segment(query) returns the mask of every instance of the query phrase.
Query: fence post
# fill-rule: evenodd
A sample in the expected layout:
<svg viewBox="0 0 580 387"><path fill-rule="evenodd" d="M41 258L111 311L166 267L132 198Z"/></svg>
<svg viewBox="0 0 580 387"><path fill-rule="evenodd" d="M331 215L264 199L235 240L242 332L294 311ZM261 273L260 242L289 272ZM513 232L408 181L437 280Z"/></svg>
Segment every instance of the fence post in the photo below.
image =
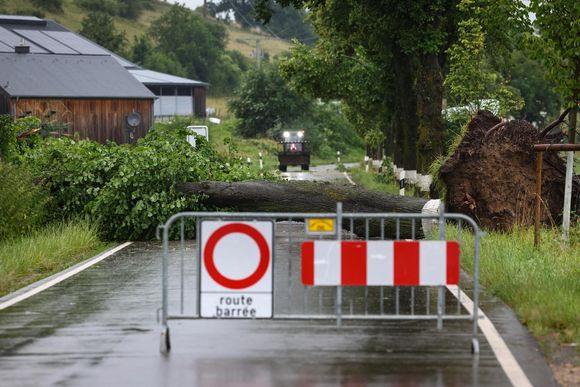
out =
<svg viewBox="0 0 580 387"><path fill-rule="evenodd" d="M572 180L574 152L570 150L567 154L566 174L565 179L564 205L563 212L563 232L562 236L565 243L569 242L570 215L571 207Z"/></svg>
<svg viewBox="0 0 580 387"><path fill-rule="evenodd" d="M336 286L336 323L337 327L340 327L342 322L342 286ZM337 201L337 217L336 224L337 236L337 240L340 244L342 237L342 203Z"/></svg>
<svg viewBox="0 0 580 387"><path fill-rule="evenodd" d="M400 174L399 181L400 188L399 193L400 196L405 196L405 180L406 174L404 169Z"/></svg>
<svg viewBox="0 0 580 387"><path fill-rule="evenodd" d="M543 152L539 150L536 154L536 174L535 197L535 211L534 234L534 247L538 248L540 241L540 233L541 199L542 175L542 170Z"/></svg>
<svg viewBox="0 0 580 387"><path fill-rule="evenodd" d="M437 309L437 329L441 330L443 326L443 318L445 302L445 286L438 286ZM444 208L445 206L443 202L441 202L441 206L439 208L439 240L445 240L445 227Z"/></svg>

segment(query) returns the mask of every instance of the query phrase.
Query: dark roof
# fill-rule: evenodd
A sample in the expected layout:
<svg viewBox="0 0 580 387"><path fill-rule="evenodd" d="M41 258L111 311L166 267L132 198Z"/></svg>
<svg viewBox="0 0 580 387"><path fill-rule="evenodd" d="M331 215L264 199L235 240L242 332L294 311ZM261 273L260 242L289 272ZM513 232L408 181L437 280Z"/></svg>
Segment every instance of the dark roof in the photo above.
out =
<svg viewBox="0 0 580 387"><path fill-rule="evenodd" d="M13 97L73 98L123 98L152 99L156 97L116 61L108 55L99 56L93 55L36 54L32 53L26 54L0 53L0 88Z"/></svg>
<svg viewBox="0 0 580 387"><path fill-rule="evenodd" d="M172 86L193 85L210 86L206 83L156 72L151 83L149 70L142 69L137 65L115 54L95 43L69 30L65 27L51 20L46 20L31 16L0 15L0 53L13 54L16 48L22 41L30 47L31 54L85 56L91 55L104 56L110 56L122 66L129 70L139 70L133 74L139 81L148 78L141 83L151 85L168 85Z"/></svg>
<svg viewBox="0 0 580 387"><path fill-rule="evenodd" d="M90 55L110 55L123 66L129 68L137 68L138 66L91 41L67 29L61 25L51 20L45 20L34 17L28 17L8 15L0 15L0 52L13 53L15 46L19 45L21 41L30 46L30 52L34 53L53 54Z"/></svg>

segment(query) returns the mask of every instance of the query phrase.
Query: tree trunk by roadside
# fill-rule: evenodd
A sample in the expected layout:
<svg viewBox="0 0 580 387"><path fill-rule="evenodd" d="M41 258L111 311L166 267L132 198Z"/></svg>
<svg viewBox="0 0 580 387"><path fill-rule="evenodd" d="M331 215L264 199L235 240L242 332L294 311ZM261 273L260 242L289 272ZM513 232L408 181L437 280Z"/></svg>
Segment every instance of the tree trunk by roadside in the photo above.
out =
<svg viewBox="0 0 580 387"><path fill-rule="evenodd" d="M343 211L347 213L385 213L389 212L410 213L421 213L429 200L420 198L400 196L369 190L357 186L315 182L279 182L257 181L236 182L232 183L212 181L193 183L180 183L175 186L177 191L186 194L203 194L207 196L204 202L209 205L224 208L232 208L244 212L336 212L336 202L343 202ZM400 238L412 238L412 222L408 220L400 220ZM385 221L385 238L396 238L396 221ZM381 236L380 221L370 221L369 236L376 237ZM359 236L365 237L364 222L356 221L354 231ZM420 239L424 236L421 221L415 221L415 237ZM349 222L345 221L344 228L349 230Z"/></svg>
<svg viewBox="0 0 580 387"><path fill-rule="evenodd" d="M424 174L428 172L429 167L436 157L443 153L444 131L444 124L442 115L443 83L443 78L439 61L436 53L422 55L418 81L416 85L418 126L417 153L417 171Z"/></svg>
<svg viewBox="0 0 580 387"><path fill-rule="evenodd" d="M415 68L410 57L401 51L400 48L395 46L394 53L393 64L395 76L395 88L393 126L395 137L395 162L398 167L402 167L406 170L416 170L416 161L417 114L417 103L414 90L414 75Z"/></svg>

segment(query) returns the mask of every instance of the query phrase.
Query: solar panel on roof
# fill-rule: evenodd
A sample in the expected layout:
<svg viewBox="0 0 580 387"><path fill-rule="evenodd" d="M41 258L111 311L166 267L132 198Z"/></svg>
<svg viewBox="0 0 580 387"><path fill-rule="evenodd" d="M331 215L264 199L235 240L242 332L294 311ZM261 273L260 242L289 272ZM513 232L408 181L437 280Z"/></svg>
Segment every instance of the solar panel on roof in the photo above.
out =
<svg viewBox="0 0 580 387"><path fill-rule="evenodd" d="M53 53L60 54L78 54L78 52L59 42L48 36L40 31L30 30L15 30L13 31L22 36Z"/></svg>
<svg viewBox="0 0 580 387"><path fill-rule="evenodd" d="M44 31L44 33L52 38L65 45L82 54L89 55L110 55L107 51L91 42L71 32L65 31Z"/></svg>
<svg viewBox="0 0 580 387"><path fill-rule="evenodd" d="M13 15L0 15L0 21L5 21L3 22L10 21L44 21L44 20L37 18L39 17L33 16Z"/></svg>
<svg viewBox="0 0 580 387"><path fill-rule="evenodd" d="M5 28L0 27L0 42L8 46L12 49L16 46L20 44L23 39L22 37L12 32ZM47 51L36 45L24 39L25 43L29 45L31 53L47 53Z"/></svg>
<svg viewBox="0 0 580 387"><path fill-rule="evenodd" d="M0 43L0 52L14 52L14 49L5 44L1 42Z"/></svg>

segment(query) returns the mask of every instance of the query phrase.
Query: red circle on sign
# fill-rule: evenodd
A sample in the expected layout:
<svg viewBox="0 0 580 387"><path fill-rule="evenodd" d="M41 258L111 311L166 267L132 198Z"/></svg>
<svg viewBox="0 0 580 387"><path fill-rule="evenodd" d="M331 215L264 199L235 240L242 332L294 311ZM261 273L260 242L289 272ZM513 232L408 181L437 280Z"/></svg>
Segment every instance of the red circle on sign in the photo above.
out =
<svg viewBox="0 0 580 387"><path fill-rule="evenodd" d="M211 278L220 285L232 289L242 289L247 288L257 283L263 276L269 267L270 255L268 244L260 232L254 228L248 225L239 223L232 223L221 227L214 231L208 239L204 252L204 263L207 271ZM234 233L239 233L244 234L252 238L259 248L260 257L258 266L254 272L248 277L240 279L233 279L226 277L219 272L216 267L214 261L213 256L215 248L218 242L225 236Z"/></svg>

